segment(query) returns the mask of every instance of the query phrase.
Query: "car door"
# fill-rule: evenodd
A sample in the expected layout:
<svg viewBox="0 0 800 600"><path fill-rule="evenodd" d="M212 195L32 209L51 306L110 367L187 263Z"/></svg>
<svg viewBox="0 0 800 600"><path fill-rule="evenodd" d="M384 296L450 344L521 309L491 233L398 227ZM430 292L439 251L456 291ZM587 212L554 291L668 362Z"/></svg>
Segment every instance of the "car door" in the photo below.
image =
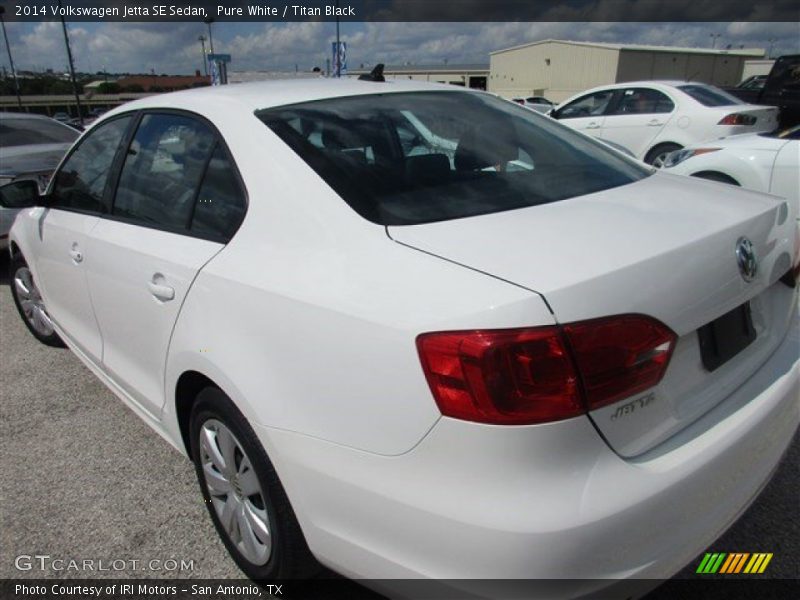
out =
<svg viewBox="0 0 800 600"><path fill-rule="evenodd" d="M39 246L35 252L39 283L50 316L70 341L92 360L99 363L102 357L102 338L93 310L88 289L86 273L93 260L85 255L88 235L98 222L99 216L108 212L110 190L109 185L110 173L124 137L133 117L126 115L100 124L83 138L62 165L55 176L50 191L47 208L40 220Z"/></svg>
<svg viewBox="0 0 800 600"><path fill-rule="evenodd" d="M667 95L656 89L641 87L633 87L622 90L617 99L608 112L603 125L603 139L619 144L638 157L643 157L655 139L662 131L670 119L675 109L675 104Z"/></svg>
<svg viewBox="0 0 800 600"><path fill-rule="evenodd" d="M221 234L215 230L219 202L214 200L215 182L234 175L235 171L215 130L207 123L192 115L176 113L145 113L138 124L120 170L110 217L100 220L92 231L86 253L94 259L88 274L89 288L104 341L103 369L132 399L153 416L158 417L164 401L164 371L169 340L182 303L198 272L223 246L230 233ZM243 196L238 187L234 193L243 207Z"/></svg>
<svg viewBox="0 0 800 600"><path fill-rule="evenodd" d="M606 111L609 106L616 90L605 90L588 94L576 99L557 110L553 116L573 128L587 134L597 137L602 137Z"/></svg>

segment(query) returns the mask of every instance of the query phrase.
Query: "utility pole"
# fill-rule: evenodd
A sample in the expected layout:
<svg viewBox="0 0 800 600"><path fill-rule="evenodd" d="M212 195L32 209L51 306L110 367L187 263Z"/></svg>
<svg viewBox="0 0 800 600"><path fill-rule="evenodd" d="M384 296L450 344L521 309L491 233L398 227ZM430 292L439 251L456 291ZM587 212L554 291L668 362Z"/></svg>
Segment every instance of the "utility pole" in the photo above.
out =
<svg viewBox="0 0 800 600"><path fill-rule="evenodd" d="M208 36L210 47L210 53L215 54L213 42L212 29L211 25L216 20L212 17L206 17L203 21L207 24L208 30Z"/></svg>
<svg viewBox="0 0 800 600"><path fill-rule="evenodd" d="M78 114L78 119L81 126L83 126L83 116L74 68L74 64L70 46L69 38L63 13L60 18L64 35L68 59L70 72L74 95L76 102ZM59 13L61 10L61 0L58 0Z"/></svg>
<svg viewBox="0 0 800 600"><path fill-rule="evenodd" d="M3 16L5 12L5 7L0 4L0 25L2 25L3 34L6 46L11 70L15 88L15 92L19 108L21 112L23 109L20 92L19 83L11 53L10 46L8 39Z"/></svg>
<svg viewBox="0 0 800 600"><path fill-rule="evenodd" d="M205 42L206 38L202 34L198 37L198 41L200 41L201 45L202 54L203 60L204 73L207 78L208 74L208 70L207 59L205 48Z"/></svg>
<svg viewBox="0 0 800 600"><path fill-rule="evenodd" d="M337 0L336 5L336 54L335 59L336 77L339 78L341 77L341 59L340 36L340 29L339 6L339 0Z"/></svg>

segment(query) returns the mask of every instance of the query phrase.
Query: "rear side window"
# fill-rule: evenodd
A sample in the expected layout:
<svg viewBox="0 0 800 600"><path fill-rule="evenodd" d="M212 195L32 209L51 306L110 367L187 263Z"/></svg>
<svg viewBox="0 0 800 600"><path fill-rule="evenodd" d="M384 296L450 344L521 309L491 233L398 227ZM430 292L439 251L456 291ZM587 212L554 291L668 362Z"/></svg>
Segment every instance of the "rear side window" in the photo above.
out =
<svg viewBox="0 0 800 600"><path fill-rule="evenodd" d="M451 91L382 94L330 99L259 111L257 115L339 194L358 214L381 225L406 225L447 220L544 204L624 185L647 176L650 171L619 156L602 145L528 109L487 94Z"/></svg>
<svg viewBox="0 0 800 600"><path fill-rule="evenodd" d="M221 145L217 144L210 160L200 188L191 224L191 231L198 236L224 241L230 240L244 217L245 209L245 197L233 167Z"/></svg>
<svg viewBox="0 0 800 600"><path fill-rule="evenodd" d="M198 189L205 169L215 145L215 136L208 126L191 117L169 114L147 114L143 118L129 147L121 172L113 207L113 214L124 219L154 227L172 230L188 230Z"/></svg>
<svg viewBox="0 0 800 600"><path fill-rule="evenodd" d="M703 105L708 107L727 106L744 104L743 101L717 88L710 86L698 84L679 85L676 87Z"/></svg>
<svg viewBox="0 0 800 600"><path fill-rule="evenodd" d="M785 87L797 90L800 85L800 59L796 56L786 56L778 59L774 65L771 74L767 79L770 88L776 88Z"/></svg>
<svg viewBox="0 0 800 600"><path fill-rule="evenodd" d="M125 133L131 121L131 116L125 116L99 125L88 134L66 160L56 176L52 189L50 207L96 213L106 213L108 209L104 202L104 194L110 169Z"/></svg>
<svg viewBox="0 0 800 600"><path fill-rule="evenodd" d="M0 119L0 147L2 148L26 145L73 143L79 135L77 131L53 121L43 119L25 118Z"/></svg>
<svg viewBox="0 0 800 600"><path fill-rule="evenodd" d="M613 114L617 115L638 114L649 114L670 113L674 108L673 102L663 93L657 90L646 88L630 88L623 91L618 104Z"/></svg>

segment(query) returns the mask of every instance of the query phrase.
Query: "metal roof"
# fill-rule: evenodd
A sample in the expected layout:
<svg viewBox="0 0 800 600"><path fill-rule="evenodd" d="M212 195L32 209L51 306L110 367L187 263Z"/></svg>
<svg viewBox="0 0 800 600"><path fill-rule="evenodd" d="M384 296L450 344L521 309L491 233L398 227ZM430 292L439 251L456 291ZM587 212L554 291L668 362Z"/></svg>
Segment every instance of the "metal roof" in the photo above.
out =
<svg viewBox="0 0 800 600"><path fill-rule="evenodd" d="M383 72L387 74L400 73L443 73L476 72L484 71L488 73L490 69L489 63L455 64L419 65L386 65ZM348 75L355 74L369 73L374 67L374 64L363 68L348 68Z"/></svg>
<svg viewBox="0 0 800 600"><path fill-rule="evenodd" d="M741 49L711 48L698 48L632 44L593 42L585 42L565 40L546 39L527 43L504 49L495 51L489 54L493 55L538 45L551 43L619 50L653 52L707 54L743 56L758 58L764 57L766 50L758 48Z"/></svg>

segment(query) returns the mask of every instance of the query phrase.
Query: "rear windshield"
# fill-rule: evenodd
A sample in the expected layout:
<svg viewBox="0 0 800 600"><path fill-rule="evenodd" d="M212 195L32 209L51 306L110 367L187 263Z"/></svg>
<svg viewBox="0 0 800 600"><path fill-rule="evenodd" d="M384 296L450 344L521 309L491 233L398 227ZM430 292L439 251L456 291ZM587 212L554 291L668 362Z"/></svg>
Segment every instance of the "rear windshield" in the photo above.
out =
<svg viewBox="0 0 800 600"><path fill-rule="evenodd" d="M710 86L698 84L677 85L678 89L687 94L703 105L708 107L727 106L744 104L743 101L735 97L720 89Z"/></svg>
<svg viewBox="0 0 800 600"><path fill-rule="evenodd" d="M771 132L767 132L760 134L763 137L776 138L780 139L795 140L800 140L800 125L787 129L781 130L779 129Z"/></svg>
<svg viewBox="0 0 800 600"><path fill-rule="evenodd" d="M56 122L42 119L22 118L5 118L0 121L0 147L10 147L26 145L62 143L71 143L78 137L79 132Z"/></svg>
<svg viewBox="0 0 800 600"><path fill-rule="evenodd" d="M628 184L649 175L650 170L624 159L596 142L528 109L487 94L449 91L381 94L329 99L259 111L256 115L322 177L352 208L368 220L385 225L405 225L441 221L544 204Z"/></svg>

